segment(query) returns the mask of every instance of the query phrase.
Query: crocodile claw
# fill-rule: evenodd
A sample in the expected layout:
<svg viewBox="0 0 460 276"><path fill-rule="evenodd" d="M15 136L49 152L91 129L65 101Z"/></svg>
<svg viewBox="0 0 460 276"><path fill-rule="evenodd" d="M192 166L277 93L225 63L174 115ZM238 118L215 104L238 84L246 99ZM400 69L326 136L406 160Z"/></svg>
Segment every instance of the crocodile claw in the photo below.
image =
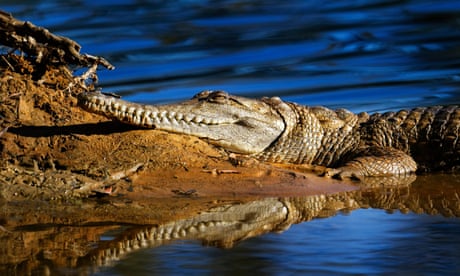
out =
<svg viewBox="0 0 460 276"><path fill-rule="evenodd" d="M363 175L356 170L352 168L346 167L342 167L338 168L329 168L325 169L325 171L323 175L325 177L337 179L341 180L345 179L358 180L358 181L362 179Z"/></svg>

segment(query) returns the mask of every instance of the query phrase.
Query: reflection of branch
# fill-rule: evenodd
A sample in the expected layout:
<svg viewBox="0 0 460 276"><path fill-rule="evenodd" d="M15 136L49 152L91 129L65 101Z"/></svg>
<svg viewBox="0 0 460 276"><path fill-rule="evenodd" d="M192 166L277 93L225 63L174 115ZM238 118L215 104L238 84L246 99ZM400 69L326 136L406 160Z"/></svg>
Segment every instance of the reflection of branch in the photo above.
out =
<svg viewBox="0 0 460 276"><path fill-rule="evenodd" d="M59 63L72 64L86 67L95 64L101 64L109 69L115 68L108 61L103 58L80 53L81 46L74 41L65 37L52 34L47 29L36 26L30 22L17 20L10 14L0 10L0 43L11 48L20 50L31 56L35 57L37 63Z"/></svg>

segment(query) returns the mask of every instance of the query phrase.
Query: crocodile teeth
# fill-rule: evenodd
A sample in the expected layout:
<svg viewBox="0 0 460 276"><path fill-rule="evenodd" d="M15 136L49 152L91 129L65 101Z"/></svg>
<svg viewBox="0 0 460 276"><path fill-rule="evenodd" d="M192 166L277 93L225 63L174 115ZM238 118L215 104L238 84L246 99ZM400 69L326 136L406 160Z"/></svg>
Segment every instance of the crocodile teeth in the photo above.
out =
<svg viewBox="0 0 460 276"><path fill-rule="evenodd" d="M174 120L176 115L176 113L172 111L170 113L169 111L166 115L167 118L171 120Z"/></svg>
<svg viewBox="0 0 460 276"><path fill-rule="evenodd" d="M177 113L175 117L176 120L178 121L182 121L184 117L182 113Z"/></svg>
<svg viewBox="0 0 460 276"><path fill-rule="evenodd" d="M198 232L198 230L195 226L191 226L188 228L188 232L191 234L194 234Z"/></svg>
<svg viewBox="0 0 460 276"><path fill-rule="evenodd" d="M150 117L151 112L150 110L146 110L141 118L141 123L145 125L148 124L150 124L150 120L151 122Z"/></svg>
<svg viewBox="0 0 460 276"><path fill-rule="evenodd" d="M161 122L165 124L170 124L170 121L169 121L168 117L165 116L161 116L160 119Z"/></svg>
<svg viewBox="0 0 460 276"><path fill-rule="evenodd" d="M201 123L203 120L203 118L199 116L195 116L192 120L192 122L197 123Z"/></svg>
<svg viewBox="0 0 460 276"><path fill-rule="evenodd" d="M198 231L202 232L206 231L206 227L204 223L203 222L199 222L201 223L198 223L197 227Z"/></svg>
<svg viewBox="0 0 460 276"><path fill-rule="evenodd" d="M112 102L112 106L113 110L118 110L120 108L120 104L117 102Z"/></svg>
<svg viewBox="0 0 460 276"><path fill-rule="evenodd" d="M147 106L136 104L130 104L126 102L111 98L106 98L102 96L95 96L85 99L84 104L87 108L94 111L98 111L107 115L118 118L123 121L134 124L147 126L162 125L179 126L185 130L202 125L216 125L222 123L220 119L205 116L190 114L172 110L171 111L161 110L153 106Z"/></svg>
<svg viewBox="0 0 460 276"><path fill-rule="evenodd" d="M187 114L184 116L184 120L187 122L191 122L194 118L194 116L189 114Z"/></svg>
<svg viewBox="0 0 460 276"><path fill-rule="evenodd" d="M144 118L150 118L150 116L152 112L149 110L145 110L144 114L143 115Z"/></svg>
<svg viewBox="0 0 460 276"><path fill-rule="evenodd" d="M136 109L135 107L129 107L127 111L128 114L135 114L133 113L137 110Z"/></svg>

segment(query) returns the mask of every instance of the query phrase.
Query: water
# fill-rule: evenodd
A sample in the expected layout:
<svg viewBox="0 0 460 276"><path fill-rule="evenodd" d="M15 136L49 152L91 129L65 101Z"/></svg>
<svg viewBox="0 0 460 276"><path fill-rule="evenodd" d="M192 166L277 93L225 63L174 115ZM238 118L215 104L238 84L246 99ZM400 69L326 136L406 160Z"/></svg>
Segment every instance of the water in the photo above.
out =
<svg viewBox="0 0 460 276"><path fill-rule="evenodd" d="M277 1L184 1L156 1L150 4L138 1L46 1L17 4L15 0L2 6L19 17L47 27L56 33L71 37L83 46L82 51L106 57L118 68L114 71L100 71L100 83L103 88L124 95L127 99L150 103L170 102L185 99L204 89L221 89L236 94L250 96L266 96L275 95L304 104L349 108L354 111L377 111L458 101L460 27L459 18L460 5L455 1L356 1L352 4L333 1L291 1L284 3Z"/></svg>
<svg viewBox="0 0 460 276"><path fill-rule="evenodd" d="M82 45L82 52L104 56L118 68L114 71L101 70L99 74L102 90L119 93L129 100L147 103L162 103L183 100L204 89L223 89L233 94L255 97L276 95L288 100L310 105L325 105L333 108L344 107L356 112L365 111L373 112L427 105L460 103L460 3L456 1L315 1L152 1L44 1L2 1L1 7L17 17L48 28L53 32L72 38ZM204 247L193 241L182 241L134 252L110 268L103 268L96 273L101 275L202 273L245 274L260 272L268 275L307 273L318 275L343 274L407 274L420 275L453 274L460 272L460 221L456 218L446 218L440 215L388 213L378 209L361 209L353 212L294 225L282 234L266 234L240 243L231 249Z"/></svg>
<svg viewBox="0 0 460 276"><path fill-rule="evenodd" d="M305 223L292 226L289 230L281 234L272 233L243 242L231 249L224 250L212 247L203 247L198 242L188 241L178 242L153 249L142 250L131 254L113 267L102 269L96 275L173 275L186 274L209 275L306 275L441 275L452 275L460 273L460 220L434 216L396 213L389 215L382 210L367 209L355 211L351 214L340 214L332 218L315 220Z"/></svg>
<svg viewBox="0 0 460 276"><path fill-rule="evenodd" d="M457 275L460 271L460 180L444 175L421 176L409 186L401 185L394 187L365 188L361 191L325 196L314 196L299 198L261 199L227 208L202 213L194 217L150 229L140 228L133 230L134 233L148 233L155 241L127 254L118 254L121 261L107 267L100 267L93 271L98 275L124 275L130 273L137 275L170 275L187 274L210 275L253 275L257 273L265 275L292 275L297 274L336 275ZM139 234L125 234L100 248L115 248L122 240L138 241ZM156 235L172 228L167 225L173 225L172 229L185 229L184 236L172 236ZM107 261L107 255L97 250L89 255L94 259ZM201 233L189 232L190 225L201 225L207 230ZM287 207L288 218L284 215L277 217L283 205Z"/></svg>

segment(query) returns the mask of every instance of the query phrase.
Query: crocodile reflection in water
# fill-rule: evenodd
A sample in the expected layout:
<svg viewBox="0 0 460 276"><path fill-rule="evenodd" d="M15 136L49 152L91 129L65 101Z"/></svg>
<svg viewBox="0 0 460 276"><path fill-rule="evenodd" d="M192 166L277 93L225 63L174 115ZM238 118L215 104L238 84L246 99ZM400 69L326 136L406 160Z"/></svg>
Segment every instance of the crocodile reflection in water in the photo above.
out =
<svg viewBox="0 0 460 276"><path fill-rule="evenodd" d="M232 247L237 242L270 232L281 232L287 229L293 224L309 221L315 218L324 218L336 215L338 211L350 211L361 208L375 208L389 210L400 210L403 214L411 211L415 213L440 214L449 217L460 217L460 198L457 190L450 194L446 194L441 192L429 194L421 192L418 188L412 188L409 183L414 180L414 176L405 180L407 185L388 186L384 188L370 188L357 191L328 195L319 195L304 197L282 198L267 198L244 204L221 207L205 212L195 217L155 226L135 228L125 232L114 240L102 245L78 261L82 264L89 263L96 266L109 265L131 251L142 248L159 246L174 240L200 240L204 245L225 248ZM384 183L390 182L386 177Z"/></svg>

